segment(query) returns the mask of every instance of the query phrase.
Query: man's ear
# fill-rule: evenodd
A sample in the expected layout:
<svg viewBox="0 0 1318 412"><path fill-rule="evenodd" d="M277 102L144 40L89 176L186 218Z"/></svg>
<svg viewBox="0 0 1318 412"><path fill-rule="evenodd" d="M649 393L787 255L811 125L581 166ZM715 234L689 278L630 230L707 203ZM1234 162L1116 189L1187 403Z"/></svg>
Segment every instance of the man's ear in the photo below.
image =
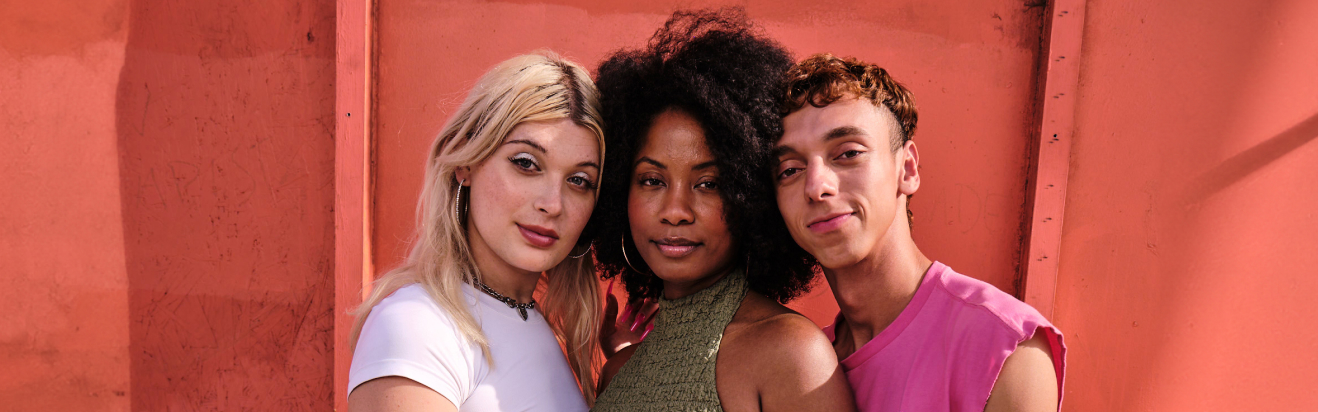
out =
<svg viewBox="0 0 1318 412"><path fill-rule="evenodd" d="M919 156L917 147L915 141L909 140L899 149L897 161L900 162L899 179L899 191L903 194L908 195L913 195L918 189L920 185L919 166Z"/></svg>

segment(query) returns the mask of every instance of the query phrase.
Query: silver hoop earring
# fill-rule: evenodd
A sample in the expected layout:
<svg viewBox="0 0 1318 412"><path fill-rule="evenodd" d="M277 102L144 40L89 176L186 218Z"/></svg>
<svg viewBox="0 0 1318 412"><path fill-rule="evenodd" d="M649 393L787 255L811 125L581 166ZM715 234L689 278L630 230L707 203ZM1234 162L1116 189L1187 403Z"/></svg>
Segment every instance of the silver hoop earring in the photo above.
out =
<svg viewBox="0 0 1318 412"><path fill-rule="evenodd" d="M570 258L574 259L578 259L582 258L588 254L593 250L593 242L592 242L585 251L578 255L569 255Z"/></svg>
<svg viewBox="0 0 1318 412"><path fill-rule="evenodd" d="M454 217L456 222L461 226L463 225L462 217L462 213L460 212L461 202L462 198L461 193L465 180L461 180L455 191L455 201L453 209Z"/></svg>
<svg viewBox="0 0 1318 412"><path fill-rule="evenodd" d="M620 238L620 244L623 256L625 261L630 268L634 271L638 273L646 273L637 269L631 264L626 252L625 247L625 233Z"/></svg>

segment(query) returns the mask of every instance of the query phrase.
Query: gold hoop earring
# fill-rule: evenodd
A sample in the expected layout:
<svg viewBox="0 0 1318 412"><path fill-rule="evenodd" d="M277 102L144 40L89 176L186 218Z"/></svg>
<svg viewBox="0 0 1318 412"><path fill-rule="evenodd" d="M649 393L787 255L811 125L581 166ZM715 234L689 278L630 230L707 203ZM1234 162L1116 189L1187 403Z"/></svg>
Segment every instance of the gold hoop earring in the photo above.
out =
<svg viewBox="0 0 1318 412"><path fill-rule="evenodd" d="M462 214L460 210L462 198L461 193L465 180L461 180L459 184L455 190L455 201L453 209L454 217L459 226L463 226Z"/></svg>
<svg viewBox="0 0 1318 412"><path fill-rule="evenodd" d="M585 251L578 255L571 255L570 253L569 257L573 259L578 259L582 258L588 254L593 250L593 242L591 242Z"/></svg>
<svg viewBox="0 0 1318 412"><path fill-rule="evenodd" d="M623 256L625 261L630 268L635 272L644 274L645 272L641 271L637 269L631 264L626 252L625 243L625 233L620 238L620 244Z"/></svg>

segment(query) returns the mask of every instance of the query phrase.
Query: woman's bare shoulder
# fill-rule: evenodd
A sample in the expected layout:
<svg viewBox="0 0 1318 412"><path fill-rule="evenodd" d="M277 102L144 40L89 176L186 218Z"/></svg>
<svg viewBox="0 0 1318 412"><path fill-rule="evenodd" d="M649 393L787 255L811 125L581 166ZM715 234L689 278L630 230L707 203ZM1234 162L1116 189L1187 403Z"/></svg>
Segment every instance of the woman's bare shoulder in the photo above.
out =
<svg viewBox="0 0 1318 412"><path fill-rule="evenodd" d="M749 292L746 297L725 334L725 338L735 345L729 349L754 353L764 357L765 361L772 362L780 356L813 358L821 354L832 357L832 363L837 363L831 344L818 326L804 316L764 296L754 292Z"/></svg>
<svg viewBox="0 0 1318 412"><path fill-rule="evenodd" d="M736 375L720 382L743 381L754 386L753 397L741 393L737 399L754 400L755 408L724 408L770 411L790 410L795 411L854 411L852 396L831 344L818 326L804 316L761 295L751 293L725 332L724 342L719 354L719 368L724 368L720 374ZM724 398L724 390L720 387L720 397Z"/></svg>

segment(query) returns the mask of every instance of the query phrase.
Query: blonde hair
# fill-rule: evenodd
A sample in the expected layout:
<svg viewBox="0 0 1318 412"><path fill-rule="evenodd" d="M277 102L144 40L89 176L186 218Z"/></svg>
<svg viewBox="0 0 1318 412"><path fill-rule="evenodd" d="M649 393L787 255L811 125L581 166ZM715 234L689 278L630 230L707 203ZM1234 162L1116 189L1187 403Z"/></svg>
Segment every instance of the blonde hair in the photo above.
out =
<svg viewBox="0 0 1318 412"><path fill-rule="evenodd" d="M514 127L522 122L567 119L595 133L603 159L604 144L597 89L585 69L550 52L518 56L498 64L478 80L465 100L432 143L428 159L423 191L416 210L418 228L412 249L403 264L378 278L370 295L354 313L356 318L351 337L354 347L364 321L372 308L399 288L415 283L421 285L440 308L448 312L463 336L481 348L488 363L493 366L486 337L464 302L460 285L482 278L473 260L463 224L455 218L455 190L462 190L454 174L457 168L474 166L491 157ZM588 405L594 405L594 379L599 363L598 328L602 320L601 295L593 257L590 253L583 257L566 259L544 273L545 292L538 306L566 351L567 358Z"/></svg>

